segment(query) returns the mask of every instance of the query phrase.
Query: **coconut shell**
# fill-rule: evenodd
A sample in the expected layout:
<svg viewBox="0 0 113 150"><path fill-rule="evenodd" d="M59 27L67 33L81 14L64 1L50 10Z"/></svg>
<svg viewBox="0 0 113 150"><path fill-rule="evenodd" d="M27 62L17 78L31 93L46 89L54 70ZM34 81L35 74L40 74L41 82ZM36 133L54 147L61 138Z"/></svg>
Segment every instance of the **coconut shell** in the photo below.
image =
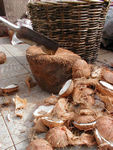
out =
<svg viewBox="0 0 113 150"><path fill-rule="evenodd" d="M90 67L87 63L87 62L81 59L77 59L77 61L76 59L72 69L72 77L75 78L79 78L84 77L88 78L90 76L91 70L90 72Z"/></svg>
<svg viewBox="0 0 113 150"><path fill-rule="evenodd" d="M62 87L65 82L72 77L72 67L76 59L81 59L76 54L65 51L65 49L59 48L58 51L60 51L61 49L61 53L59 52L54 55L49 55L45 54L41 48L42 47L32 46L29 48L28 49L26 55L32 72L36 80L41 88L49 92L56 93L58 93ZM62 51L64 51L64 55L62 52Z"/></svg>
<svg viewBox="0 0 113 150"><path fill-rule="evenodd" d="M61 120L56 118L47 117L43 117L41 118L43 123L43 124L50 128L59 127L57 126L62 126L64 123L65 122Z"/></svg>
<svg viewBox="0 0 113 150"><path fill-rule="evenodd" d="M90 115L80 115L82 116L78 116L76 117L74 122L73 123L74 126L80 130L85 130L85 131L94 129L96 122L94 117Z"/></svg>
<svg viewBox="0 0 113 150"><path fill-rule="evenodd" d="M6 61L6 54L5 53L0 51L0 64L4 64Z"/></svg>
<svg viewBox="0 0 113 150"><path fill-rule="evenodd" d="M102 78L109 83L113 84L113 71L109 70L106 68L105 67L102 71Z"/></svg>
<svg viewBox="0 0 113 150"><path fill-rule="evenodd" d="M112 145L113 141L113 118L110 116L105 116L98 118L98 120L96 122L96 127L95 134L96 140L101 150L106 150L106 148L110 150L112 150L113 148L113 143Z"/></svg>
<svg viewBox="0 0 113 150"><path fill-rule="evenodd" d="M19 90L19 86L15 84L13 84L6 87L2 87L2 89L1 87L3 94L11 94L18 91Z"/></svg>
<svg viewBox="0 0 113 150"><path fill-rule="evenodd" d="M67 81L63 86L59 93L60 98L61 97L65 97L69 96L72 92L74 87L74 84L72 80L71 79Z"/></svg>
<svg viewBox="0 0 113 150"><path fill-rule="evenodd" d="M65 147L69 144L68 139L66 134L65 129L64 127L56 127L51 129L50 129L46 135L46 140L54 147Z"/></svg>
<svg viewBox="0 0 113 150"><path fill-rule="evenodd" d="M43 123L41 118L37 119L35 122L35 126L33 128L37 133L41 133L49 131L48 130L48 129Z"/></svg>
<svg viewBox="0 0 113 150"><path fill-rule="evenodd" d="M27 150L53 150L52 145L51 147L50 142L49 144L46 140L42 139L37 139L33 141L32 141L26 149Z"/></svg>

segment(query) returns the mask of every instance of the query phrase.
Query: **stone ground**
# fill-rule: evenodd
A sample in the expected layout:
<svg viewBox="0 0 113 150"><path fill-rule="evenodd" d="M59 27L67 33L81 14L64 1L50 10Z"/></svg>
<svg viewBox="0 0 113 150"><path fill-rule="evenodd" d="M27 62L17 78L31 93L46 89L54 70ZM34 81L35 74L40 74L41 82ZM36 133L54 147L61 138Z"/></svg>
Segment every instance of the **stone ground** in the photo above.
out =
<svg viewBox="0 0 113 150"><path fill-rule="evenodd" d="M29 91L25 83L25 80L28 75L32 76L30 69L25 56L26 50L29 46L26 44L21 44L16 46L12 46L8 38L4 37L5 38L0 38L0 51L1 51L5 52L7 56L7 60L5 64L1 65L0 66L0 87L9 85L14 83L19 85L19 92L16 93L20 96L20 97L25 98L28 100L27 108L25 109L23 118L21 119L20 119L15 116L14 109L14 104L9 105L11 106L5 107L0 109L0 150L25 150L27 145L28 145L29 135L30 129L32 125L32 119L33 121L32 113L37 107L38 105L42 103L42 99L43 99L49 96L49 94L48 93L43 91L37 86L33 88ZM105 50L100 50L98 54L98 58L97 59L96 64L100 65L104 65L112 68L113 66L113 52ZM0 104L1 104L6 100L14 97L16 95L14 95L10 96L0 97ZM10 115L10 121L8 121L8 115Z"/></svg>

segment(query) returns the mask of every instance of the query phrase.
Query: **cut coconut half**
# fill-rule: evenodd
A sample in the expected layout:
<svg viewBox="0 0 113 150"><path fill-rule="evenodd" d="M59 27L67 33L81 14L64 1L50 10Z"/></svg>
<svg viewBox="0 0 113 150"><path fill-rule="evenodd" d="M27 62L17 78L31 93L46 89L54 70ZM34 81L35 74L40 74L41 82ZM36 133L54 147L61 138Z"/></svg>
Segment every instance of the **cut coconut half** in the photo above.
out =
<svg viewBox="0 0 113 150"><path fill-rule="evenodd" d="M73 83L72 79L71 79L67 81L63 86L59 93L59 96L63 97L67 97L68 96L72 93L73 89Z"/></svg>
<svg viewBox="0 0 113 150"><path fill-rule="evenodd" d="M74 120L73 124L75 127L81 130L85 130L85 131L94 129L95 125L96 125L96 121L94 121L90 123L78 123L75 121Z"/></svg>
<svg viewBox="0 0 113 150"><path fill-rule="evenodd" d="M62 126L64 122L64 121L56 118L44 117L40 118L42 119L43 124L50 128L57 127L58 126Z"/></svg>
<svg viewBox="0 0 113 150"><path fill-rule="evenodd" d="M8 94L10 94L14 92L18 91L19 87L17 84L12 84L10 85L9 85L5 87L1 87L1 88L3 92L3 93Z"/></svg>
<svg viewBox="0 0 113 150"><path fill-rule="evenodd" d="M102 136L101 135L98 130L99 129L95 129L95 135L98 145L99 143L100 148L102 143L104 148L104 145L110 148L108 149L111 150L113 149L113 142L111 142L107 140Z"/></svg>
<svg viewBox="0 0 113 150"><path fill-rule="evenodd" d="M47 106L41 105L43 106L39 106L34 112L34 114L33 112L34 117L39 118L39 117L43 117L43 116L48 114L51 113L52 109L53 111L54 105Z"/></svg>
<svg viewBox="0 0 113 150"><path fill-rule="evenodd" d="M111 85L111 84L104 81L99 81L101 85L109 89L109 90L113 90L113 85Z"/></svg>

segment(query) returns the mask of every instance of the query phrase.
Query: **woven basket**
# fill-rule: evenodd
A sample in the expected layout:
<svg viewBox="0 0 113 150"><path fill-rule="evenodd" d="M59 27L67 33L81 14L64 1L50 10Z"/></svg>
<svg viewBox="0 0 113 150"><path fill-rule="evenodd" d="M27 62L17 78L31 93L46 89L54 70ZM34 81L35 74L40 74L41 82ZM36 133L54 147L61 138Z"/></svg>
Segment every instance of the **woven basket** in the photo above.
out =
<svg viewBox="0 0 113 150"><path fill-rule="evenodd" d="M62 1L52 2L41 2L37 1L28 4L29 11L34 30L40 32L50 38L58 42L60 46L70 50L78 54L89 63L93 63L96 60L98 52L100 45L102 33L102 29L104 24L105 18L109 4L110 3L103 0L92 1L92 0L87 1L83 0L73 0L74 2L68 0L67 2Z"/></svg>

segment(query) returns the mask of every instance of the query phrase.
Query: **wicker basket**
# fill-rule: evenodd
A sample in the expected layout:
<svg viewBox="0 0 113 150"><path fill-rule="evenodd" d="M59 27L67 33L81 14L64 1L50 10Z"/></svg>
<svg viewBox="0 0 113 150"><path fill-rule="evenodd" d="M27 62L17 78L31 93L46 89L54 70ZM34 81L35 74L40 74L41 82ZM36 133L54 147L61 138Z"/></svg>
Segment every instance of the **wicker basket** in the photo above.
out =
<svg viewBox="0 0 113 150"><path fill-rule="evenodd" d="M31 18L34 30L35 30L58 42L60 46L73 51L74 52L78 54L89 63L93 63L96 59L100 45L101 40L102 30L104 24L105 18L109 4L110 3L103 0L92 1L92 0L87 1L83 0L72 0L75 2L69 1L70 0L64 2L61 0L62 1L52 2L42 2L36 1L28 4L29 11Z"/></svg>

